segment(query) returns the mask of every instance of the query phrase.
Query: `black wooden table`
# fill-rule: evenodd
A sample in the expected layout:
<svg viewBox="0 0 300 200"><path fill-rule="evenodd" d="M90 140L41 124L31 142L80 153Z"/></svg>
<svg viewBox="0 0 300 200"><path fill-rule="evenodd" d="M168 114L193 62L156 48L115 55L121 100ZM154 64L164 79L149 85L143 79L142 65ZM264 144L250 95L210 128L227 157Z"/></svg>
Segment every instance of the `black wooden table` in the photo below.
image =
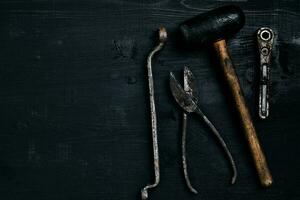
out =
<svg viewBox="0 0 300 200"><path fill-rule="evenodd" d="M150 49L155 45L156 29L162 24L169 30L169 40L167 46L153 62L159 130L159 142L161 165L161 182L158 188L150 191L150 200L183 199L220 200L228 199L261 200L300 200L300 168L299 153L300 125L299 120L300 100L300 4L298 0L251 1L243 0L232 1L186 0L50 0L30 1L26 0L0 2L0 88L0 200L131 200L140 198L140 189L153 180L151 137L145 62ZM228 42L230 51L248 103L253 115L256 116L255 73L258 67L255 39L255 31L262 26L269 26L278 34L273 54L271 108L270 117L266 122L253 117L274 178L274 185L268 189L262 189L259 184L245 139L234 116L233 108L215 65L211 61L208 48L204 47L198 51L185 51L178 48L174 33L179 23L197 14L229 3L238 5L244 9L246 16L246 26ZM231 171L221 149L203 123L195 117L189 119L187 146L191 181L201 194L197 195L189 194L182 174L180 144L181 111L172 97L168 85L168 78L170 69L179 75L184 65L189 65L197 78L200 96L199 105L219 129L229 145L236 160L239 173L236 185L229 185Z"/></svg>

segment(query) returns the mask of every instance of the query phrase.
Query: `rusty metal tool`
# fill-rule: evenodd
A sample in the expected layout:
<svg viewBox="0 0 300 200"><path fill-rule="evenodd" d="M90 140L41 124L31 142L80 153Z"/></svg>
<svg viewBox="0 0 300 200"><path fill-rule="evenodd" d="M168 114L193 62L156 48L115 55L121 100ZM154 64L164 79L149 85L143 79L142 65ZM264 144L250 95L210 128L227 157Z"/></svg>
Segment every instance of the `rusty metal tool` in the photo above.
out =
<svg viewBox="0 0 300 200"><path fill-rule="evenodd" d="M196 194L197 192L192 186L190 182L187 170L186 153L186 137L187 117L187 113L195 113L199 115L204 121L210 129L213 134L214 134L218 141L221 145L229 161L232 168L233 174L231 179L231 183L234 184L236 180L237 175L237 171L235 163L233 158L225 142L218 131L208 118L206 117L197 104L198 100L197 84L193 75L189 68L185 66L184 71L184 87L183 89L171 71L170 74L170 85L171 91L176 101L181 107L184 111L183 119L182 142L182 155L183 169L186 183L190 191Z"/></svg>
<svg viewBox="0 0 300 200"><path fill-rule="evenodd" d="M158 141L157 134L157 120L155 104L154 91L154 85L152 71L152 59L155 54L163 48L167 39L167 32L165 28L160 26L159 31L159 43L150 53L147 59L147 68L148 78L149 94L150 102L151 122L152 140L153 152L154 172L155 180L153 184L150 184L144 187L141 191L141 196L142 200L144 200L148 199L148 189L154 188L155 187L159 184L160 180L160 176L159 157Z"/></svg>
<svg viewBox="0 0 300 200"><path fill-rule="evenodd" d="M262 186L267 187L271 185L273 181L266 159L261 146L248 108L237 76L226 45L226 39L240 30L243 26L245 22L245 17L243 11L237 6L230 5L228 6L224 6L208 12L199 15L181 24L179 28L183 40L188 46L195 45L199 46L202 44L212 43L212 47L214 48L216 57L221 67L222 73L229 87L236 110L247 140L254 163Z"/></svg>
<svg viewBox="0 0 300 200"><path fill-rule="evenodd" d="M266 119L269 115L269 98L270 76L271 56L274 38L274 33L271 28L264 27L260 28L257 32L257 40L259 52L260 60L260 67L259 88L259 117L262 119Z"/></svg>
<svg viewBox="0 0 300 200"><path fill-rule="evenodd" d="M182 139L181 143L182 153L182 161L184 177L186 182L187 186L192 193L197 194L198 192L192 185L190 181L190 180L187 167L186 145L186 138L187 120L187 116L186 112L183 112L183 116L182 121L183 119L182 126ZM186 66L184 69L184 82L183 87L184 91L190 95L197 97L198 96L197 92L196 85L194 77L190 71ZM194 100L196 104L198 100L197 98L196 98Z"/></svg>

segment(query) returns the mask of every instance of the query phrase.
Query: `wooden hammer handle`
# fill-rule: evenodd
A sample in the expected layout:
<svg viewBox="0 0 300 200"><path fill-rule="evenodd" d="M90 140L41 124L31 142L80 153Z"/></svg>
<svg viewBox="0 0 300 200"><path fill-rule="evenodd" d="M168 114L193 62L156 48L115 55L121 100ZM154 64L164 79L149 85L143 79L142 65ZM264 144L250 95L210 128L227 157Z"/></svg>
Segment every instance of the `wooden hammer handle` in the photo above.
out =
<svg viewBox="0 0 300 200"><path fill-rule="evenodd" d="M227 49L225 40L221 40L214 43L214 47L217 53L218 58L220 59L220 63L226 80L229 85L229 87L233 96L234 102L237 109L240 121L245 133L255 165L261 184L266 187L270 186L273 182L271 174L269 169L263 152L259 142L255 128L251 119L251 117L244 98L243 93L241 88L232 62Z"/></svg>

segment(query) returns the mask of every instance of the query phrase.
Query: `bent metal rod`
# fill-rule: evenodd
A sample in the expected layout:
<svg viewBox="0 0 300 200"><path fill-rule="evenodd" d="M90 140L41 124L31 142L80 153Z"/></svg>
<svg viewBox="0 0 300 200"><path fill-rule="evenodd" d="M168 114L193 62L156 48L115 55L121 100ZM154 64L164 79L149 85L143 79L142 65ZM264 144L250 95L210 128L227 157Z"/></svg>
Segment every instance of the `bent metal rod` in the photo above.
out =
<svg viewBox="0 0 300 200"><path fill-rule="evenodd" d="M150 106L151 118L151 127L152 133L153 151L154 171L155 179L153 184L149 184L142 189L141 192L141 196L142 200L144 200L148 199L148 189L154 188L155 187L159 184L160 178L159 156L158 144L157 131L157 121L155 105L154 90L154 85L152 71L152 59L155 54L163 48L165 43L167 39L167 33L165 28L160 26L159 31L159 43L150 53L147 60L148 85L149 85Z"/></svg>

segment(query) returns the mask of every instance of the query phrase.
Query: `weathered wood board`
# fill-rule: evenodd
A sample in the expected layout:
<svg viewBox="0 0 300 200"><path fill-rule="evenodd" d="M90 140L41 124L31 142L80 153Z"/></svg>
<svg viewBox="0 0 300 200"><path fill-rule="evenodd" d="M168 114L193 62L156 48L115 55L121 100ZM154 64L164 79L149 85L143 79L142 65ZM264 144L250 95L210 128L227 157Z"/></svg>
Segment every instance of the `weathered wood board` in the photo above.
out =
<svg viewBox="0 0 300 200"><path fill-rule="evenodd" d="M7 200L131 200L140 198L140 189L153 179L150 121L146 75L146 56L155 44L155 30L163 24L168 29L170 38L166 47L153 63L156 94L159 130L159 142L161 165L161 182L158 188L150 191L150 199L157 200L169 199L258 200L300 200L300 163L299 159L300 127L299 119L300 109L300 0L251 1L247 0L95 0L29 0L7 1L0 2L0 158L0 199ZM274 179L274 186L266 190L260 187L244 137L234 116L233 109L216 66L212 62L208 47L203 47L197 51L185 51L179 48L174 33L179 23L197 14L225 4L236 4L244 9L246 16L246 26L228 42L230 51L248 103L255 116L256 112L254 75L258 68L254 31L263 26L271 27L277 34L272 63L272 88L270 118L265 121L254 118ZM187 140L189 169L191 180L201 194L195 195L189 193L183 179L180 151L180 133L181 111L172 97L168 85L169 70L175 71L178 76L184 65L189 65L197 78L200 96L199 104L218 128L228 143L236 160L239 173L236 185L230 186L230 170L222 151L201 121L195 117L190 117Z"/></svg>

